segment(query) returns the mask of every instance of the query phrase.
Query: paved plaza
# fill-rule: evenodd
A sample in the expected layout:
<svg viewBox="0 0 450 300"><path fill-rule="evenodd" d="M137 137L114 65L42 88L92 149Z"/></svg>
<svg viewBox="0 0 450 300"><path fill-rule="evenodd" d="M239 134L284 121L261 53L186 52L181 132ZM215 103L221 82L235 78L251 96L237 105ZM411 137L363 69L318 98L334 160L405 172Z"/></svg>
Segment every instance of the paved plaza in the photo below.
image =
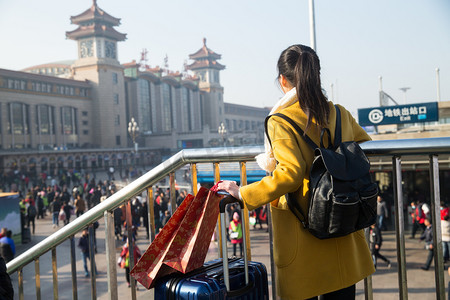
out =
<svg viewBox="0 0 450 300"><path fill-rule="evenodd" d="M427 253L423 244L417 238L414 240L406 238L407 277L408 283L409 299L435 299L434 263L429 271L424 271L419 268L425 262ZM380 252L392 261L392 266L389 270L384 262L379 261L379 266L373 278L374 299L398 299L398 286L395 244L395 236L393 231L385 231L384 236L384 244ZM57 247L58 283L59 299L72 299L72 287L70 263L70 243L67 241ZM104 224L102 219L97 234L98 252L95 257L99 274L96 282L98 299L108 299L107 288L107 281L105 253ZM266 230L252 229L251 233L252 260L263 262L267 266L270 275L269 235ZM53 298L51 263L51 255L49 253L40 258L41 288L42 299L48 299ZM57 230L52 228L51 217L47 216L44 220L36 220L36 234L32 236L32 242L17 246L18 254L22 253ZM78 299L91 299L91 293L90 278L85 278L80 250L77 246L76 252L77 258L77 271ZM24 268L24 287L25 299L35 299L34 262ZM124 270L118 267L118 287L119 299L131 299L131 292L126 283ZM138 232L137 242L143 253L149 244L142 226ZM153 293L141 286L137 292L137 299L153 299ZM218 258L216 243L212 241L207 260ZM357 286L357 299L364 299L363 283L359 282ZM14 299L18 299L17 274L13 274L12 278L16 295ZM120 252L122 242L116 241L117 256ZM449 276L445 271L445 283L449 282ZM77 244L81 234L76 234L76 242ZM271 279L269 274L269 284Z"/></svg>

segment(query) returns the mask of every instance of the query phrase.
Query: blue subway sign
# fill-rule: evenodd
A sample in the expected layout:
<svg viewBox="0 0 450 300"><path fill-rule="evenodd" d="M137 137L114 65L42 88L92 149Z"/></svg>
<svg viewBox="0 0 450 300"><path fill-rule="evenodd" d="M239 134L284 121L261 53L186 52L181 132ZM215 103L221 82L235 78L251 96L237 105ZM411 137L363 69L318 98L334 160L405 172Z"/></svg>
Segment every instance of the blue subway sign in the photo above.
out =
<svg viewBox="0 0 450 300"><path fill-rule="evenodd" d="M422 122L430 122L439 120L438 107L438 102L431 102L429 103L425 103L391 106L387 106L371 108L358 109L358 114L359 124L362 126L371 126L393 124L413 123Z"/></svg>

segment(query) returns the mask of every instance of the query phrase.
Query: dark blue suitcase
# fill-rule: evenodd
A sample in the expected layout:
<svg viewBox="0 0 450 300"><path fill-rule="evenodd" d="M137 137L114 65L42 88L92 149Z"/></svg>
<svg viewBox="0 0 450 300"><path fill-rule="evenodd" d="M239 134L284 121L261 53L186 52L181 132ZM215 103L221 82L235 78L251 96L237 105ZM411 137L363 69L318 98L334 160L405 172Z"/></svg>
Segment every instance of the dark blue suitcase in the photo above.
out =
<svg viewBox="0 0 450 300"><path fill-rule="evenodd" d="M226 260L218 259L205 263L203 267L186 274L176 273L160 279L155 286L155 299L178 300L196 300L225 299L236 300L240 299L251 300L262 300L269 299L267 268L263 264L258 262L248 262L246 258L245 229L243 227L244 253L244 259L228 259ZM225 230L225 205L235 202L239 202L242 210L243 202L231 197L226 197L221 201L220 206L222 225L222 233L223 257L227 257L227 252ZM244 272L247 266L248 272Z"/></svg>
<svg viewBox="0 0 450 300"><path fill-rule="evenodd" d="M180 274L168 276L159 280L155 289L155 299L161 299L172 300L170 299L185 300L236 299L260 300L269 299L267 272L266 268L263 263L255 262L249 262L249 286L245 285L244 263L243 259L229 259L229 276L231 291L227 293L224 280L223 265L222 258L205 263L203 267L186 274Z"/></svg>

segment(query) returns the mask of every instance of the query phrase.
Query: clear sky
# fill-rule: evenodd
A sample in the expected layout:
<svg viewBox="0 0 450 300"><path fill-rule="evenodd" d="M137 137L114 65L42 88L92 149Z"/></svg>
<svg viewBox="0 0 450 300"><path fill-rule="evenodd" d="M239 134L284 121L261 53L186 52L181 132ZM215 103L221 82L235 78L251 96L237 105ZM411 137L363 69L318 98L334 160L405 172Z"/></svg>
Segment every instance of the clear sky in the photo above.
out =
<svg viewBox="0 0 450 300"><path fill-rule="evenodd" d="M276 62L281 51L293 43L310 44L308 0L286 0L282 1L254 0L190 0L140 1L98 0L98 5L108 13L121 19L121 26L117 27L118 32L127 33L127 40L119 43L118 55L121 63L139 60L143 48L148 49L148 62L151 66L162 65L167 53L170 70L181 70L189 55L201 48L203 38L207 37L207 47L222 55L220 62L227 67L221 73L221 82L225 90L224 98L226 102L257 106L272 106L282 94L275 83L276 74ZM349 0L315 0L315 6L317 51L322 63L322 84L331 99L331 83L335 102L342 104L355 114L358 108L378 106L379 75L383 77L383 89L401 104L405 103L404 94L399 88L410 87L406 94L408 103L430 102L437 100L436 67L440 68L441 101L450 101L450 0L383 0L371 1ZM92 5L92 0L69 1L65 0L0 0L0 31L2 40L0 50L0 68L16 70L39 64L77 58L77 42L65 39L65 32L77 29L76 25L70 24L70 16L80 14Z"/></svg>

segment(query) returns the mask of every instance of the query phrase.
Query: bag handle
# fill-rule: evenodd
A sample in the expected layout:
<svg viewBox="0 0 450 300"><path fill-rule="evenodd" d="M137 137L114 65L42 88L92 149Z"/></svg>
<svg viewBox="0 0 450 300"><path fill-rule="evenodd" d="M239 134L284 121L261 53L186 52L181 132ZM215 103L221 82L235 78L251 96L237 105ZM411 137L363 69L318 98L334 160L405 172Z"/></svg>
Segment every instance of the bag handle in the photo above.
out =
<svg viewBox="0 0 450 300"><path fill-rule="evenodd" d="M223 267L225 286L226 286L227 294L235 296L244 295L247 291L253 287L254 283L253 281L250 282L248 271L248 260L247 253L246 232L245 223L246 222L242 221L243 241L244 261L245 277L245 284L247 285L240 289L231 291L230 287L229 276L229 265L227 251L227 245L226 232L225 228L227 228L225 221L225 209L226 205L237 202L241 209L241 215L244 219L244 204L242 200L235 198L230 195L228 195L221 200L219 205L221 226L222 246Z"/></svg>

